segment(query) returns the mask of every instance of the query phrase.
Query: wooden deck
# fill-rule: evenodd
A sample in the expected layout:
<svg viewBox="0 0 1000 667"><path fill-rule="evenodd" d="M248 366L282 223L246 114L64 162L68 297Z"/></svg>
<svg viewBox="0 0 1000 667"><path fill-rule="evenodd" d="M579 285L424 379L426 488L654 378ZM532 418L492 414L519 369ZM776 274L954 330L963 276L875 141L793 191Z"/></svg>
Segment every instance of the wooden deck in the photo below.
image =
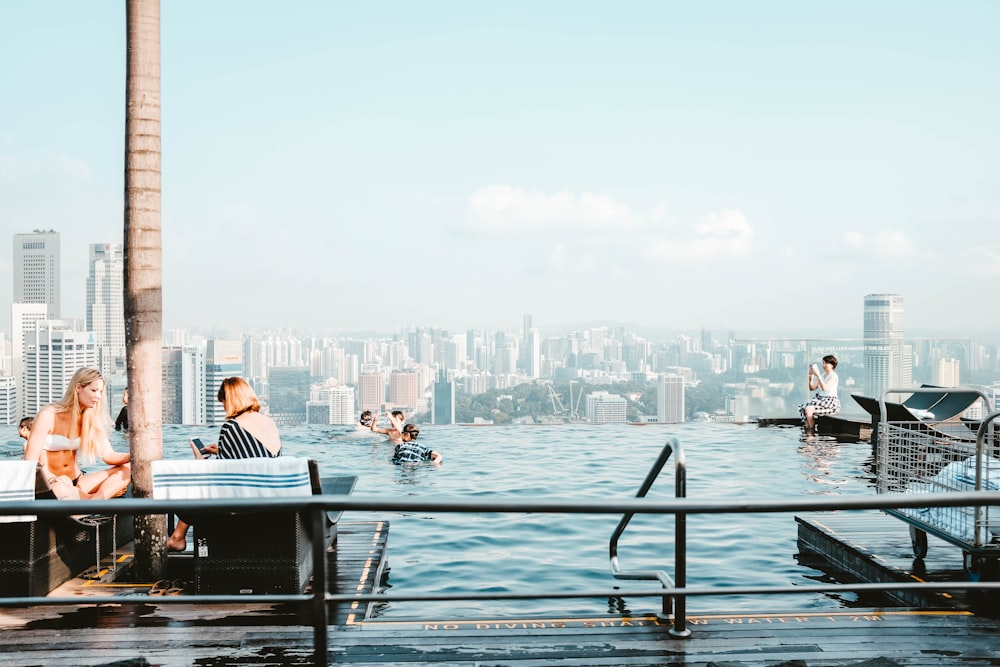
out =
<svg viewBox="0 0 1000 667"><path fill-rule="evenodd" d="M925 610L865 608L834 612L696 615L694 599L689 602L690 639L673 639L657 617L430 619L417 621L390 621L367 617L367 609L359 605L338 609L329 630L329 663L381 667L391 665L477 667L593 666L598 665L838 666L848 665L872 667L1000 664L1000 621L973 614L957 606ZM211 606L125 603L100 607L0 609L0 665L15 667L42 665L46 667L144 664L161 666L312 665L312 630L306 618L290 605ZM369 591L378 585L386 566L388 522L342 522L335 561L339 591ZM107 593L107 584L76 580L55 594ZM121 595L148 589L149 584L118 584ZM909 548L906 526L898 526Z"/></svg>

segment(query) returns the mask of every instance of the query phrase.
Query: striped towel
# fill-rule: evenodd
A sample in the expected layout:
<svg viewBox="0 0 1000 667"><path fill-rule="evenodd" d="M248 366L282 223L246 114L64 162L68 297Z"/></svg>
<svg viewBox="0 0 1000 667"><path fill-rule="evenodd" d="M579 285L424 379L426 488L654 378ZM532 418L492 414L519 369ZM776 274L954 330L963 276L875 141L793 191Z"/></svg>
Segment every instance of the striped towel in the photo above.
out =
<svg viewBox="0 0 1000 667"><path fill-rule="evenodd" d="M153 499L218 499L307 496L312 494L307 458L287 457L278 457L272 459L258 458L230 460L209 459L201 460L152 461Z"/></svg>
<svg viewBox="0 0 1000 667"><path fill-rule="evenodd" d="M0 501L12 501L33 500L34 496L37 461L0 461ZM35 515L0 515L0 523L25 522L37 520Z"/></svg>

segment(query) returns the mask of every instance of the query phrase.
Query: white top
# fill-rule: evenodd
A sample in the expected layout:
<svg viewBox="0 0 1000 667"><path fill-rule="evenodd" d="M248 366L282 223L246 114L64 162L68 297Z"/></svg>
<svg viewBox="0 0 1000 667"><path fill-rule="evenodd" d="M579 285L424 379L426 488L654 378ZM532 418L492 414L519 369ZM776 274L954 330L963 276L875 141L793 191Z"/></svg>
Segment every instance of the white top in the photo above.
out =
<svg viewBox="0 0 1000 667"><path fill-rule="evenodd" d="M836 372L832 371L821 376L822 386L826 387L825 391L821 387L817 393L820 396L832 396L836 397L838 394L838 377Z"/></svg>

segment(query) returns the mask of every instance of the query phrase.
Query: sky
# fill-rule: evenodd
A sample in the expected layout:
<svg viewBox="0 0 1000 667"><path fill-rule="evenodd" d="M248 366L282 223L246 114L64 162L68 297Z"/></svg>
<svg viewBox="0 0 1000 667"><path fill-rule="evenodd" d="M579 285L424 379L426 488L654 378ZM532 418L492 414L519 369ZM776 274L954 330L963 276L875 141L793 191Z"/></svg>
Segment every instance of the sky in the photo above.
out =
<svg viewBox="0 0 1000 667"><path fill-rule="evenodd" d="M993 301L1000 275L1000 71L1000 2L846 1L836 3L636 0L453 0L337 2L322 0L168 0L161 6L163 309L164 328L293 328L321 331L396 331L407 326L517 329L527 313L543 332L604 320L677 330L720 329L788 335L861 335L863 295L886 292L904 295L907 331L967 336L998 329L1000 310ZM10 301L12 236L39 228L61 233L64 316L84 318L88 243L122 242L123 232L125 12L122 0L0 2L0 238L0 308Z"/></svg>

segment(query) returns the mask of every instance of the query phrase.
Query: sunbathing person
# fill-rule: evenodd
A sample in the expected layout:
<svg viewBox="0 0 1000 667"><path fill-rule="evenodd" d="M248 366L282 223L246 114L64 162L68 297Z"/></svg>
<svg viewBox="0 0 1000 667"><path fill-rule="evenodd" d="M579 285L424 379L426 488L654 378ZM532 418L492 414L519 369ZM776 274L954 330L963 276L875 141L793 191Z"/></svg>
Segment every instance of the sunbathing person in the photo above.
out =
<svg viewBox="0 0 1000 667"><path fill-rule="evenodd" d="M281 442L277 426L271 418L260 413L259 399L245 379L238 377L232 377L224 379L216 396L223 404L227 417L220 430L219 442L207 445L205 449L223 459L270 458L281 456ZM166 544L168 550L181 551L186 550L186 536L191 520L180 517Z"/></svg>
<svg viewBox="0 0 1000 667"><path fill-rule="evenodd" d="M99 371L89 368L81 368L74 374L62 399L41 409L35 418L26 444L24 459L39 461L46 481L57 499L106 499L123 495L130 482L130 454L115 452L109 442L110 420L104 392L105 382ZM98 457L111 467L87 473L81 469L79 459L82 455L85 463L93 463Z"/></svg>

